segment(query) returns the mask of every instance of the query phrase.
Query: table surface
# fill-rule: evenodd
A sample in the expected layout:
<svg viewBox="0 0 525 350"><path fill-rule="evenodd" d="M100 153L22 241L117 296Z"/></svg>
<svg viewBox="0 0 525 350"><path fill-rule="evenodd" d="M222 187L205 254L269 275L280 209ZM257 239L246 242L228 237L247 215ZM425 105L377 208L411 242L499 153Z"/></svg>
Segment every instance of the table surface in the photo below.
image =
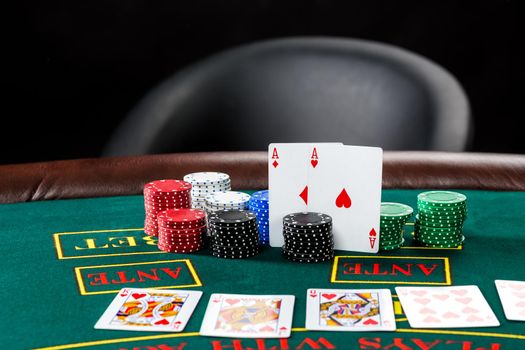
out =
<svg viewBox="0 0 525 350"><path fill-rule="evenodd" d="M282 257L278 248L265 248L259 256L244 260L227 260L214 258L205 251L193 254L171 254L158 251L154 238L143 235L143 197L135 196L66 200L0 205L1 272L0 279L4 314L0 321L2 348L11 349L43 348L48 349L86 348L93 349L309 349L525 349L525 322L506 321L494 283L495 279L525 280L523 216L525 209L525 192L460 191L468 196L469 216L465 224L466 241L463 247L452 249L434 249L418 247L410 240L413 224L409 223L405 230L406 248L375 255L337 251L334 261L315 264L290 263ZM314 332L304 330L306 292L307 288L390 288L401 285L478 285L502 324L494 328L439 329L414 329L410 327L394 294L394 301L398 331L394 332ZM260 340L200 337L198 332L209 297L213 292L247 294L292 294L296 297L292 336L285 340L272 339ZM204 291L203 296L183 333L133 332L107 330L94 330L93 326L122 286L141 288L179 288ZM417 190L384 190L382 200L402 202L415 207Z"/></svg>

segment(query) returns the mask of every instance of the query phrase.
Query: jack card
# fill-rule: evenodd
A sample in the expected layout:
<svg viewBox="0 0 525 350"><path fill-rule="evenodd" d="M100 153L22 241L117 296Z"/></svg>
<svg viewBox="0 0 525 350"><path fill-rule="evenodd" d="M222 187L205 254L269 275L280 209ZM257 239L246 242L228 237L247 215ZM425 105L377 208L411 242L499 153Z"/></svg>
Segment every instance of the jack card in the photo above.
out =
<svg viewBox="0 0 525 350"><path fill-rule="evenodd" d="M396 331L396 325L391 294L390 290L386 289L362 289L356 290L314 289L307 290L306 329L313 330L338 331Z"/></svg>
<svg viewBox="0 0 525 350"><path fill-rule="evenodd" d="M116 296L112 302L95 325L95 329L108 329L138 331L149 331L180 332L184 329L202 294L202 291L171 290L151 289L141 289L123 288Z"/></svg>
<svg viewBox="0 0 525 350"><path fill-rule="evenodd" d="M295 297L291 295L246 295L224 294L212 294L209 301L208 305L200 331L200 335L223 337L248 338L289 338L291 331L294 303Z"/></svg>
<svg viewBox="0 0 525 350"><path fill-rule="evenodd" d="M525 321L525 281L501 280L495 280L497 291L502 304L505 316L508 320L517 321Z"/></svg>
<svg viewBox="0 0 525 350"><path fill-rule="evenodd" d="M336 249L360 252L377 253L379 248L379 230L382 176L382 149L375 147L345 146L312 144L310 151L310 157L317 156L315 166L308 167L309 198L308 205L308 211L325 213L331 216L333 220L334 245Z"/></svg>
<svg viewBox="0 0 525 350"><path fill-rule="evenodd" d="M412 328L456 328L479 327L496 327L501 325L486 300L477 286L473 285L465 286L435 287L397 287L395 288L404 311Z"/></svg>

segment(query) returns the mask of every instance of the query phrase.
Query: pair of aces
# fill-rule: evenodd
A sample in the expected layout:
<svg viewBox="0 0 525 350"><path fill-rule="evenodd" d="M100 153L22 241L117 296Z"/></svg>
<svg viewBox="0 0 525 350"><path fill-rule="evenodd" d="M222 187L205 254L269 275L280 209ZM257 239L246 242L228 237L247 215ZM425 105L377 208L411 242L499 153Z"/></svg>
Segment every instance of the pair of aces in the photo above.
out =
<svg viewBox="0 0 525 350"><path fill-rule="evenodd" d="M318 212L330 215L333 223L334 249L362 252L377 253L379 245L379 228L382 178L382 149L375 147L347 146L340 143L271 143L268 150L269 192L269 223L270 245L274 247L281 247L284 243L282 218L289 214L299 212Z"/></svg>
<svg viewBox="0 0 525 350"><path fill-rule="evenodd" d="M210 298L200 331L200 335L224 337L267 338L286 338L290 336L292 324L295 297L291 295L254 295L212 294ZM138 289L123 288L119 293L96 324L94 328L139 331L156 331L179 332L183 330L202 295L201 291ZM351 290L309 289L307 293L308 299L307 305L306 328L314 330L347 331L376 331L380 330L391 331L395 330L395 322L390 290Z"/></svg>

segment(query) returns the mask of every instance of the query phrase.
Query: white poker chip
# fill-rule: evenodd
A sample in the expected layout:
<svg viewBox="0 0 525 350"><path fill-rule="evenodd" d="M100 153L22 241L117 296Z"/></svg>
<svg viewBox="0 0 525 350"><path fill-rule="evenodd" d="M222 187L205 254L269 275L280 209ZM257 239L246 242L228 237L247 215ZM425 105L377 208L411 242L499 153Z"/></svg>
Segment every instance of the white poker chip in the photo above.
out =
<svg viewBox="0 0 525 350"><path fill-rule="evenodd" d="M208 206L212 206L231 207L236 205L243 204L247 205L247 204L250 199L250 195L242 192L232 191L227 191L225 192L217 192L209 194L205 199Z"/></svg>
<svg viewBox="0 0 525 350"><path fill-rule="evenodd" d="M183 180L189 182L193 185L219 185L224 184L230 182L230 177L228 174L217 172L196 172L198 173L193 173L185 175Z"/></svg>

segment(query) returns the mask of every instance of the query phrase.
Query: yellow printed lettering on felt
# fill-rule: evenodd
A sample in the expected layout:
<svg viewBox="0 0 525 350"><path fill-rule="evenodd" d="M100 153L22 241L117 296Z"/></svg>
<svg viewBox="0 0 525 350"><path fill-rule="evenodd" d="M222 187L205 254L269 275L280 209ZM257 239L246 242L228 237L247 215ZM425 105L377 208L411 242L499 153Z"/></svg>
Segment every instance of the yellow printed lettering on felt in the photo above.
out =
<svg viewBox="0 0 525 350"><path fill-rule="evenodd" d="M147 237L142 237L146 245L157 245L157 239L156 237L146 236Z"/></svg>
<svg viewBox="0 0 525 350"><path fill-rule="evenodd" d="M110 246L107 244L103 245L99 247L97 247L95 238L89 238L82 240L86 243L86 247L83 247L75 246L75 250L95 249L102 249L107 248Z"/></svg>
<svg viewBox="0 0 525 350"><path fill-rule="evenodd" d="M137 243L135 237L131 236L127 236L123 237L110 237L108 241L111 242L114 240L117 240L118 245L116 244L112 244L112 247L117 248L122 247L122 245L126 246L127 247L132 247L137 246Z"/></svg>

